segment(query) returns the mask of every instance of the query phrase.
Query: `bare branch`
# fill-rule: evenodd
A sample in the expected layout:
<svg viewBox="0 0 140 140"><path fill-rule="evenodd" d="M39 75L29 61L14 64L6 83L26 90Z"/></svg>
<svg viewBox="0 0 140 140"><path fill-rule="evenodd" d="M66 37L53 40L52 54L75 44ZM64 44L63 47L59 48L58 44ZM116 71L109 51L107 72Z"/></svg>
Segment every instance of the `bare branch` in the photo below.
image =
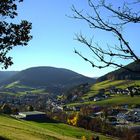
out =
<svg viewBox="0 0 140 140"><path fill-rule="evenodd" d="M77 51L76 49L75 52L77 54L92 65L93 66L99 68L104 68L109 66L113 66L126 69L130 71L134 71L127 68L122 64L118 64L116 60L114 59L131 60L136 61L140 63L140 59L135 53L132 48L132 47L128 42L123 35L121 30L119 29L123 28L123 26L128 24L131 23L135 24L136 23L140 24L140 17L139 12L132 12L132 9L128 6L131 5L125 2L122 7L120 7L117 9L113 8L110 4L106 5L105 0L100 1L96 6L92 0L87 0L88 2L89 7L93 10L94 14L94 16L88 13L84 15L84 10L78 11L73 5L72 8L73 14L72 18L86 21L91 29L96 29L106 31L112 33L116 38L118 42L118 44L113 47L109 45L107 45L109 49L102 49L105 47L98 45L100 44L96 43L93 46L93 41L92 39L88 40L81 34L77 34L76 36L76 40L88 47L92 53L95 59L99 61L105 65L97 65ZM110 19L107 19L103 18L99 11L100 11L100 8L103 8L112 14L114 14L111 16L117 18L116 23L110 22ZM131 4L139 4L139 0Z"/></svg>

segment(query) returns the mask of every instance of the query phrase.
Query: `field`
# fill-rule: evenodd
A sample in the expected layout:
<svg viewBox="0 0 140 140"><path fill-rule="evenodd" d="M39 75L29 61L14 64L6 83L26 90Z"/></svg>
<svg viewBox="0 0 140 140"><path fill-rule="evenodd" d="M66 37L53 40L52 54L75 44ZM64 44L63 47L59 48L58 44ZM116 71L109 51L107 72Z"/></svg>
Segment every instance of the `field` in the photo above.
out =
<svg viewBox="0 0 140 140"><path fill-rule="evenodd" d="M113 86L115 86L115 87L124 89L129 86L139 85L140 87L140 80L121 80L111 81L107 80L102 82L97 83L92 86L91 85L90 91L85 94L84 94L82 98L85 100L94 95L98 94L101 88L102 89L106 89L106 90ZM68 104L74 106L72 105L88 104L105 105L117 105L124 104L133 105L140 104L140 96L130 97L131 96L118 95L114 95L116 96L111 96L110 98L103 100L95 102L93 101L86 101L82 103L77 103L79 102ZM110 92L105 92L108 93Z"/></svg>
<svg viewBox="0 0 140 140"><path fill-rule="evenodd" d="M92 137L90 136L94 136L98 135L99 136L101 140L112 140L112 138L106 137L100 134L96 134L86 130L79 128L74 127L61 123L42 123L27 121L21 120L17 120L7 116L0 115L0 138L3 138L13 140L76 140L81 139L82 136L86 136L88 138Z"/></svg>
<svg viewBox="0 0 140 140"><path fill-rule="evenodd" d="M93 101L89 101L81 103L78 102L69 104L67 105L72 106L84 104L91 104L104 106L105 105L120 105L127 104L131 106L131 105L135 105L140 104L140 95L139 97L135 97L123 96L113 96L115 97L111 97L107 99L95 102Z"/></svg>
<svg viewBox="0 0 140 140"><path fill-rule="evenodd" d="M117 86L115 87L124 89L129 86L139 85L140 87L140 80L117 80L113 81L108 80L101 82L97 83L92 86L91 87L89 92L88 93L84 95L84 99L85 98L98 94L100 89L108 89L113 86Z"/></svg>
<svg viewBox="0 0 140 140"><path fill-rule="evenodd" d="M14 82L3 87L4 89L5 90L0 92L6 94L11 95L20 96L24 95L28 93L37 94L41 94L45 93L46 95L47 91L46 90L42 88L41 90L40 88L38 89L28 86L26 86L21 84L17 81L15 82Z"/></svg>

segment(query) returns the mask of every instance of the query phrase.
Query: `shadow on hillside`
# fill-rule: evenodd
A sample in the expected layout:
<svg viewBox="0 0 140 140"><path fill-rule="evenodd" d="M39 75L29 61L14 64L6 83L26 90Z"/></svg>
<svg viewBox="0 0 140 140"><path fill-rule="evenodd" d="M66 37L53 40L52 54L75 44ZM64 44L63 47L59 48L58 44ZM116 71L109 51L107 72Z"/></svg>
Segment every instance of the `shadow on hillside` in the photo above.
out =
<svg viewBox="0 0 140 140"><path fill-rule="evenodd" d="M28 120L31 121L39 123L61 123L59 122L54 120L47 117L42 119L38 119Z"/></svg>
<svg viewBox="0 0 140 140"><path fill-rule="evenodd" d="M0 136L0 140L9 140L9 139L2 136Z"/></svg>
<svg viewBox="0 0 140 140"><path fill-rule="evenodd" d="M43 117L38 117L40 118L36 117L38 118L35 117L31 118L33 117L27 118L19 118L21 119L17 118L13 117L14 116L9 116L16 120L22 120L35 122L40 123L61 123L57 121L52 119L47 116ZM0 139L1 140L1 136Z"/></svg>

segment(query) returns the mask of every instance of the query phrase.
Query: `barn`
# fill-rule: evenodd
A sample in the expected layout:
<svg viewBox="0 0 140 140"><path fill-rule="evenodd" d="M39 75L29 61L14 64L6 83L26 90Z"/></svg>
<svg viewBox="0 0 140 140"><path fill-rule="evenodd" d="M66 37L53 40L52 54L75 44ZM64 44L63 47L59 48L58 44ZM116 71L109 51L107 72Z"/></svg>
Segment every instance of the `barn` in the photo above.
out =
<svg viewBox="0 0 140 140"><path fill-rule="evenodd" d="M39 120L46 119L46 113L44 112L34 111L31 111L27 112L19 112L19 116L18 114L19 118L21 118L27 120Z"/></svg>

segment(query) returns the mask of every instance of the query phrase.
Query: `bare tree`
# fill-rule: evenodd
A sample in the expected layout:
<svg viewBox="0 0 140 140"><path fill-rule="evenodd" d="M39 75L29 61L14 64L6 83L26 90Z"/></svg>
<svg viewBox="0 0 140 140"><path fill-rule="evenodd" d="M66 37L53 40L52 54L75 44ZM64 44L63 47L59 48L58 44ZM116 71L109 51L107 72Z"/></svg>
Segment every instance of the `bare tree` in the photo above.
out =
<svg viewBox="0 0 140 140"><path fill-rule="evenodd" d="M11 49L12 49L16 46L20 46L18 45L25 46L29 44L27 43L31 40L32 36L30 35L30 31L32 27L32 24L25 20L22 20L20 24L16 24L11 22L12 20L13 19L18 15L17 10L17 4L18 2L22 2L24 0L0 0L0 65L2 65L1 67L6 69L9 66L13 64L12 59L12 57L8 56L7 55Z"/></svg>
<svg viewBox="0 0 140 140"><path fill-rule="evenodd" d="M83 10L79 11L75 6L72 6L73 15L72 18L86 21L88 24L90 29L96 29L108 32L114 35L115 39L117 40L118 44L113 46L111 45L107 45L106 49L103 47L99 45L99 43L93 41L93 39L88 39L82 34L81 33L76 35L76 40L83 44L90 49L91 53L97 61L92 61L91 59L86 57L79 52L79 51L75 50L76 55L77 54L86 61L90 63L93 67L96 67L100 69L105 68L110 66L114 66L118 68L122 68L126 69L130 71L134 70L127 67L126 68L122 61L118 61L123 63L118 63L117 59L122 60L129 60L134 61L139 64L140 64L140 60L139 56L137 56L129 42L125 38L123 34L123 27L129 24L134 24L133 26L140 23L140 11L135 11L135 9L133 9L133 6L140 6L140 0L137 0L129 3L125 1L124 2L119 8L119 6L115 8L113 5L104 0L97 1L91 0L87 0L90 9L91 9L93 13L91 16L90 12L89 12L85 14ZM107 18L104 18L102 13L105 9L107 13L111 14L111 16Z"/></svg>

